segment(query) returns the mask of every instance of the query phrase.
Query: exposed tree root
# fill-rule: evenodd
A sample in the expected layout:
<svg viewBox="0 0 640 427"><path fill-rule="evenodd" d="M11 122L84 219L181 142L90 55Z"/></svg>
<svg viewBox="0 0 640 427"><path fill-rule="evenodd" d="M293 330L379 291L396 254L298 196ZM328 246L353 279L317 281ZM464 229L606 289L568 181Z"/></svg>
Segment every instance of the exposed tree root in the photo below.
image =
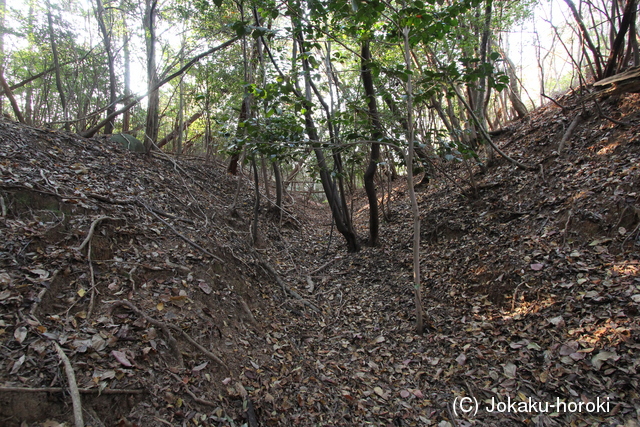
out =
<svg viewBox="0 0 640 427"><path fill-rule="evenodd" d="M128 301L119 300L112 303L112 309L118 306L125 306L141 317L142 317L150 323L160 328L166 336L171 348L179 362L181 368L184 367L184 363L177 342L169 330L171 329L177 332L186 340L211 360L229 370L228 366L217 356L198 343L177 325L171 324L166 324L150 317L140 310L134 305Z"/></svg>
<svg viewBox="0 0 640 427"><path fill-rule="evenodd" d="M81 399L76 380L74 371L70 361L58 343L53 341L56 351L64 366L68 382L69 390L72 401L75 426L78 427L84 427L84 423L83 416Z"/></svg>

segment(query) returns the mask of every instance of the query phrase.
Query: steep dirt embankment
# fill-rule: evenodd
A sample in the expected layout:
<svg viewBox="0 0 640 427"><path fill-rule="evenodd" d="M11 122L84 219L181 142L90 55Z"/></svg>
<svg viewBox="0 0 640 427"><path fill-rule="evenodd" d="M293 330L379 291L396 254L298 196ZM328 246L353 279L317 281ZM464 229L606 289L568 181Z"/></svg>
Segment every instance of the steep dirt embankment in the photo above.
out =
<svg viewBox="0 0 640 427"><path fill-rule="evenodd" d="M0 424L8 426L72 420L67 377L53 343L57 343L72 362L87 425L113 425L130 421L143 425L178 425L195 418L203 425L225 419L243 419L248 400L239 377L263 362L265 342L256 318L260 318L273 278L258 266L259 256L247 252L251 201L248 188L240 189L236 216L230 213L237 186L235 179L226 176L221 168L201 160L176 160L159 154L149 158L126 151L116 144L0 122L0 196L2 201L0 271Z"/></svg>

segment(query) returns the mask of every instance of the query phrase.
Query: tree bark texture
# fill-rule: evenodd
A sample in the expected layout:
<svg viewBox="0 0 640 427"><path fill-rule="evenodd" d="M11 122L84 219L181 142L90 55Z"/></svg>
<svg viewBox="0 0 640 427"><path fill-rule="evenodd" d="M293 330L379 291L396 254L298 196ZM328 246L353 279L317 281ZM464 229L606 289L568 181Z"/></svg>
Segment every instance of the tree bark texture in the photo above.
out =
<svg viewBox="0 0 640 427"><path fill-rule="evenodd" d="M124 81L124 93L125 97L131 95L131 69L129 39L129 35L126 18L125 5L125 0L121 0L121 11L123 31L122 39L123 47L123 61L124 73L123 77ZM130 110L126 110L123 115L122 128L122 132L125 133L129 131L130 127L130 120L131 114Z"/></svg>
<svg viewBox="0 0 640 427"><path fill-rule="evenodd" d="M105 23L105 11L103 5L102 0L96 0L96 18L98 22L101 33L102 33L107 60L109 73L109 105L106 111L108 116L114 112L116 107L116 88L117 84L115 70L115 64L114 57L111 45L111 35ZM112 134L114 127L114 119L111 119L105 126L105 134Z"/></svg>
<svg viewBox="0 0 640 427"><path fill-rule="evenodd" d="M157 12L157 0L146 0L144 21L145 37L147 52L147 70L148 92L148 99L144 142L147 153L151 151L158 137L159 123L159 91L156 87L158 82L158 76L156 68L156 60L155 45L156 41L155 28L155 19Z"/></svg>
<svg viewBox="0 0 640 427"><path fill-rule="evenodd" d="M63 119L65 122L64 128L68 131L70 130L70 125L68 121L67 101L61 77L61 69L53 25L53 19L52 17L49 3L47 1L47 15L49 35L54 63L56 86L58 91L63 112Z"/></svg>
<svg viewBox="0 0 640 427"><path fill-rule="evenodd" d="M364 174L364 183L369 205L369 242L370 246L377 246L379 243L379 214L377 193L374 179L378 164L380 160L380 144L374 142L371 146L370 159L366 170ZM372 129L372 141L378 141L383 137L382 128L378 111L375 92L371 70L371 56L369 40L364 40L361 46L361 77L363 84L367 101L369 122Z"/></svg>
<svg viewBox="0 0 640 427"><path fill-rule="evenodd" d="M251 99L250 95L246 94L241 105L236 132L236 138L240 138L242 136L244 127L243 129L240 125L249 118L250 109L251 103ZM227 168L227 172L234 176L238 174L238 164L240 156L242 150L238 147L233 153L230 160Z"/></svg>

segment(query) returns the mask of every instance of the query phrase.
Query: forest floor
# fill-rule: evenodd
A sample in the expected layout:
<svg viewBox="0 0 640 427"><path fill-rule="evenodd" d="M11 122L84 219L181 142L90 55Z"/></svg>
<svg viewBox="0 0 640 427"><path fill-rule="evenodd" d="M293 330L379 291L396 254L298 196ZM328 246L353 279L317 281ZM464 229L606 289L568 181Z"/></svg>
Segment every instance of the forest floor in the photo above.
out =
<svg viewBox="0 0 640 427"><path fill-rule="evenodd" d="M380 246L348 254L339 235L332 231L329 211L320 203L291 199L283 216L262 203L259 242L251 246L252 183L225 175L224 165L202 159L135 155L110 142L0 122L0 240L0 426L74 426L73 407L80 408L86 426L515 426L639 426L640 276L640 96L634 93L600 103L601 114L592 102L561 156L556 149L571 121L583 110L572 93L549 105L512 124L495 141L506 153L535 169L520 170L502 158L471 182L461 167L442 163L429 187L418 192L421 216L423 301L429 327L421 335L415 332L412 275L412 219L404 180L379 186L386 190ZM355 218L360 236L365 236L369 211L359 198ZM63 366L68 359L76 378Z"/></svg>

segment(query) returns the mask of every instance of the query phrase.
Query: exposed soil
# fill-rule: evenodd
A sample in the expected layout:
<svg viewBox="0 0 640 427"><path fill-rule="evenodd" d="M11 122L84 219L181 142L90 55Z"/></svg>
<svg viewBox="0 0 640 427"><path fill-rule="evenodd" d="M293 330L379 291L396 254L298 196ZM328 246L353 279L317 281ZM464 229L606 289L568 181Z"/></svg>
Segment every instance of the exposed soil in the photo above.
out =
<svg viewBox="0 0 640 427"><path fill-rule="evenodd" d="M212 160L138 155L109 142L0 122L0 194L2 200L0 272L0 425L39 426L74 425L69 380L53 344L58 342L73 365L86 425L96 426L257 426L323 426L610 425L637 426L640 410L638 375L640 280L640 96L633 94L601 102L602 116L592 103L584 106L588 114L560 155L554 151L573 118L582 110L577 95L569 94L552 104L511 125L495 141L507 154L536 169L522 171L500 157L485 173L474 175L475 190L462 166L444 162L428 188L418 192L421 211L423 301L429 326L422 335L415 333L412 278L412 220L404 181L394 181L379 246L348 255L340 236L330 230L330 212L321 204L295 199L282 216L262 205L259 246L251 248L252 184L243 179L233 208L238 181ZM488 412L494 402L535 402L555 404L560 398L570 409L529 407L507 413ZM357 195L355 219L361 236L366 235L368 209ZM455 404L465 397L479 400L479 412L465 415ZM605 411L587 411L594 402L606 402Z"/></svg>

